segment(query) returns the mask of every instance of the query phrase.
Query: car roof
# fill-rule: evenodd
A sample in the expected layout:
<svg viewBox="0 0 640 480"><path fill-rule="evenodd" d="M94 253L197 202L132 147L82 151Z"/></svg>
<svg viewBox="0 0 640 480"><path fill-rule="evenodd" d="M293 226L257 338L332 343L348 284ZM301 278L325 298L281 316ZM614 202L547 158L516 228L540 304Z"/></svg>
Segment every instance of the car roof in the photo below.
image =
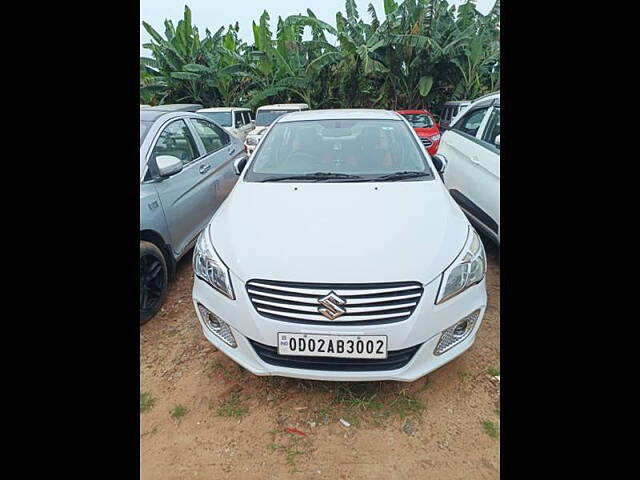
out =
<svg viewBox="0 0 640 480"><path fill-rule="evenodd" d="M293 110L303 108L309 108L307 104L303 103L298 103L300 104L281 104L265 105L258 108L257 110L272 109L291 109Z"/></svg>
<svg viewBox="0 0 640 480"><path fill-rule="evenodd" d="M288 122L312 120L336 120L347 119L352 120L356 119L397 120L401 120L400 115L390 110L372 109L329 109L325 110L310 110L294 112L284 115L277 120L279 123L284 122Z"/></svg>
<svg viewBox="0 0 640 480"><path fill-rule="evenodd" d="M154 122L161 117L173 118L192 117L196 112L174 111L167 111L156 109L140 109L140 121L150 122Z"/></svg>
<svg viewBox="0 0 640 480"><path fill-rule="evenodd" d="M424 109L420 110L396 110L397 113L402 114L430 114L430 112L428 110Z"/></svg>
<svg viewBox="0 0 640 480"><path fill-rule="evenodd" d="M249 111L251 110L247 108L237 107L212 107L208 108L203 108L196 111L199 112L221 112L242 111Z"/></svg>
<svg viewBox="0 0 640 480"><path fill-rule="evenodd" d="M194 112L204 107L200 104L167 104L165 105L160 105L149 108L155 110L161 111L159 110L166 111L181 111Z"/></svg>

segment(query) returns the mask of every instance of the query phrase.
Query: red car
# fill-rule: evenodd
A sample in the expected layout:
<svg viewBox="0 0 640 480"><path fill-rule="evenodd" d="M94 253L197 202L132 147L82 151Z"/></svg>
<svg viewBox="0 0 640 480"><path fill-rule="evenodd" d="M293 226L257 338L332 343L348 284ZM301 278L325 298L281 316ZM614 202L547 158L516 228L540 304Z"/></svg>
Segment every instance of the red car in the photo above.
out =
<svg viewBox="0 0 640 480"><path fill-rule="evenodd" d="M415 130L421 141L431 156L435 155L439 146L441 136L438 124L435 121L431 113L426 110L398 110L397 113L401 114L412 126Z"/></svg>

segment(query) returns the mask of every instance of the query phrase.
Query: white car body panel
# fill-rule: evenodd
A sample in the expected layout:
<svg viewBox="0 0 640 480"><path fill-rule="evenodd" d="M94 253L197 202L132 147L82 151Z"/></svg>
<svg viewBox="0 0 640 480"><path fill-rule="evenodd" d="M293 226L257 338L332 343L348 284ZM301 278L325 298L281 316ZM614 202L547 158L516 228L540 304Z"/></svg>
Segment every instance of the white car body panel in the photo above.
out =
<svg viewBox="0 0 640 480"><path fill-rule="evenodd" d="M474 140L455 130L455 126L464 118L464 114L473 110L475 104L471 104L449 129L444 132L438 152L447 159L447 166L444 176L445 184L454 196L459 192L471 201L497 224L498 232L493 232L476 210L461 203L464 211L477 223L481 223L484 230L499 242L500 232L500 154L479 141L485 130L489 117L495 107L489 107L482 121ZM479 100L486 100L493 97L489 96Z"/></svg>
<svg viewBox="0 0 640 480"><path fill-rule="evenodd" d="M464 246L468 222L440 181L363 183L307 183L301 184L240 182L229 198L215 215L211 238L216 250L230 269L244 281L254 278L307 282L325 282L360 283L410 281L428 282L442 273ZM309 280L311 267L313 280Z"/></svg>

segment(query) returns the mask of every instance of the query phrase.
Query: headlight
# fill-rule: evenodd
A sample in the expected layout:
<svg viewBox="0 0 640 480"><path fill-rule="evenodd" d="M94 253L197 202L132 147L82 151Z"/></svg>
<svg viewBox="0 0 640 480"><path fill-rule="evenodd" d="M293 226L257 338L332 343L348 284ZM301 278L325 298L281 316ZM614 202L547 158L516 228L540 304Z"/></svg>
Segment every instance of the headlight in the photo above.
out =
<svg viewBox="0 0 640 480"><path fill-rule="evenodd" d="M439 139L440 141L441 135L439 134L437 134L430 137L430 139L434 142L438 141Z"/></svg>
<svg viewBox="0 0 640 480"><path fill-rule="evenodd" d="M195 275L231 299L235 300L235 296L233 290L230 277L229 270L216 253L213 247L209 242L207 238L207 228L200 235L196 244L193 256L193 266Z"/></svg>
<svg viewBox="0 0 640 480"><path fill-rule="evenodd" d="M487 263L483 246L479 236L473 228L469 227L470 235L468 235L467 242L461 254L443 274L439 291L436 300L436 304L442 303L481 281L485 277Z"/></svg>
<svg viewBox="0 0 640 480"><path fill-rule="evenodd" d="M257 145L258 141L258 137L252 136L248 136L246 140L247 144L250 145Z"/></svg>

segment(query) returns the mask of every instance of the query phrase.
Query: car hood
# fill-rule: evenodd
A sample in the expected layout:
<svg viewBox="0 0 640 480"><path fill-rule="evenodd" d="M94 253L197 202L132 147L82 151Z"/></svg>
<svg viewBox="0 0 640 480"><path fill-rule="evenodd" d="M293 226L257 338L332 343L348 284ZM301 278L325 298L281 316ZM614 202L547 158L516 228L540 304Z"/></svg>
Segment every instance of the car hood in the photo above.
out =
<svg viewBox="0 0 640 480"><path fill-rule="evenodd" d="M438 128L434 126L435 127L423 128L414 128L416 132L419 137L431 136L435 135L439 133L439 129Z"/></svg>
<svg viewBox="0 0 640 480"><path fill-rule="evenodd" d="M260 135L264 134L268 126L257 126L248 134L251 135Z"/></svg>
<svg viewBox="0 0 640 480"><path fill-rule="evenodd" d="M240 181L210 221L209 234L214 248L233 274L245 282L251 279L331 283L364 283L406 281L421 281L424 285L439 276L452 262L464 246L468 232L468 221L439 180L375 183L256 183Z"/></svg>

